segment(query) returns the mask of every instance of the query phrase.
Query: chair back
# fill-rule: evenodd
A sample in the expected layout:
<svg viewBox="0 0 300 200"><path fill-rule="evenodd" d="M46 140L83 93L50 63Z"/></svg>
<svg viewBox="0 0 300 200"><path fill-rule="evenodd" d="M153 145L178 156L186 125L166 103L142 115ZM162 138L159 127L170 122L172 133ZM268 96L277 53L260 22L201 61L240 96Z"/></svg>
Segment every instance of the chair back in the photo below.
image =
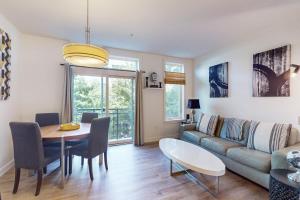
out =
<svg viewBox="0 0 300 200"><path fill-rule="evenodd" d="M41 127L52 125L56 125L59 124L59 114L57 113L37 113L35 117L35 120L39 125Z"/></svg>
<svg viewBox="0 0 300 200"><path fill-rule="evenodd" d="M44 153L39 125L37 123L25 122L11 122L9 123L11 130L13 142L14 154L15 168L36 169L41 169L43 166L44 157Z"/></svg>
<svg viewBox="0 0 300 200"><path fill-rule="evenodd" d="M93 119L98 118L98 113L89 112L86 112L82 113L81 123L91 123Z"/></svg>
<svg viewBox="0 0 300 200"><path fill-rule="evenodd" d="M94 157L99 155L107 151L108 143L108 134L110 121L110 117L105 117L103 118L93 119L91 125L90 134L88 140L88 151L89 157Z"/></svg>

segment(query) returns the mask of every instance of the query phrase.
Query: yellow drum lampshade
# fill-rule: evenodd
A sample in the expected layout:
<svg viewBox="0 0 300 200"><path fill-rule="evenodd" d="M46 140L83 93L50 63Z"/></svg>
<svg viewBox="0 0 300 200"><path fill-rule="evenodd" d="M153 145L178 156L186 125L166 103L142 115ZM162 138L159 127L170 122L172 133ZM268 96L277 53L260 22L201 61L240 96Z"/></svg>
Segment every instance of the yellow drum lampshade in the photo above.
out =
<svg viewBox="0 0 300 200"><path fill-rule="evenodd" d="M105 49L92 45L88 44L84 44L70 43L71 44L66 44L63 48L63 54L64 58L68 63L79 66L96 67L102 67L108 64L108 59L109 55L107 51Z"/></svg>

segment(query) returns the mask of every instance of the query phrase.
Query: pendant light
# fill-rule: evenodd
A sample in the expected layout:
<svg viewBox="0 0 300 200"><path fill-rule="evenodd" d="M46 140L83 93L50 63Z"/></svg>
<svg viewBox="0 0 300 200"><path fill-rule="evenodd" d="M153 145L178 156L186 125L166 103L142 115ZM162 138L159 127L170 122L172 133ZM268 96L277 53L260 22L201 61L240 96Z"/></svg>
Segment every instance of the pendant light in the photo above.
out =
<svg viewBox="0 0 300 200"><path fill-rule="evenodd" d="M86 44L75 43L71 43L67 44L63 47L63 55L65 60L70 64L81 66L94 67L102 67L108 64L108 59L109 55L107 51L103 48L93 45L90 44L90 37L89 16L89 0L87 0L87 17L85 34Z"/></svg>

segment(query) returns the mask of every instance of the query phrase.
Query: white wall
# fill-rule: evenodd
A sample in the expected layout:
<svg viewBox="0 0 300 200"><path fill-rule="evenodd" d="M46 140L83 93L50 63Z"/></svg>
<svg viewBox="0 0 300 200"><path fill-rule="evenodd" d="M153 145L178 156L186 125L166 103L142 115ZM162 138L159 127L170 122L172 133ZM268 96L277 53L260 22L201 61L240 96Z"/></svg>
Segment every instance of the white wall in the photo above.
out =
<svg viewBox="0 0 300 200"><path fill-rule="evenodd" d="M0 128L1 126L0 133L0 175L12 166L13 162L12 157L13 159L12 141L9 126L9 121L16 121L20 120L20 114L19 110L20 106L20 94L19 81L21 77L20 74L20 66L19 58L20 52L20 34L18 30L4 17L0 13L0 28L7 32L10 36L12 41L11 46L12 46L11 55L11 96L5 101L0 101Z"/></svg>
<svg viewBox="0 0 300 200"><path fill-rule="evenodd" d="M144 110L144 120L145 142L157 141L161 138L166 137L174 137L178 136L178 122L166 122L164 118L164 90L145 89L143 90ZM171 62L180 63L184 64L187 82L185 88L185 102L187 102L187 99L193 97L193 61L190 59L184 59L165 56L152 54L129 51L117 49L109 49L111 55L124 56L138 58L140 61L140 68L148 73L154 72L158 72L158 80L163 82L164 68L164 62Z"/></svg>
<svg viewBox="0 0 300 200"><path fill-rule="evenodd" d="M22 104L21 106L22 120L27 121L33 121L35 113L40 112L60 112L62 105L63 75L63 68L58 64L63 62L62 55L62 47L65 41L58 40L49 38L30 35L22 35L22 41L23 53L21 58L24 66L22 69ZM177 136L178 132L178 123L164 122L164 90L144 90L144 109L145 131L145 142L156 141L162 137L173 136ZM191 59L182 59L138 52L132 51L109 48L111 55L118 56L138 58L140 61L140 68L148 72L157 72L162 80L165 61L183 63L187 74L187 82L185 94L186 98L192 97L193 89L192 90L193 75L193 64Z"/></svg>
<svg viewBox="0 0 300 200"><path fill-rule="evenodd" d="M292 44L292 54L291 61L295 64L300 64L300 28L297 23L287 22L284 25L276 26L263 30L259 30L260 34L254 39L250 39L245 42L238 43L231 47L214 52L202 57L197 58L195 61L195 94L200 98L202 111L206 112L219 114L222 116L230 117L229 116L255 120L259 120L273 122L287 122L297 126L297 119L300 114L300 74L296 77L291 79L291 97L252 97L252 58L253 54L287 44ZM209 98L209 94L208 67L217 64L229 61L229 98Z"/></svg>
<svg viewBox="0 0 300 200"><path fill-rule="evenodd" d="M23 66L21 70L22 75L21 84L22 91L21 110L21 116L23 121L34 121L35 113L42 112L61 112L64 76L64 72L63 67L59 65L63 61L62 54L62 47L65 42L60 40L23 34L21 38L22 42L22 51L21 58Z"/></svg>

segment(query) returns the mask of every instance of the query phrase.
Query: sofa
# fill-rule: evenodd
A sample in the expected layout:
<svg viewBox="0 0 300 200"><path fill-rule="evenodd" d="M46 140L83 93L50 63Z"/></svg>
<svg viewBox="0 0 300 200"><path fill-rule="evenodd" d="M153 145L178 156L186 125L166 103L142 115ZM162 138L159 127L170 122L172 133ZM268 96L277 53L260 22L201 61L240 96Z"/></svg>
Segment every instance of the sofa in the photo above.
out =
<svg viewBox="0 0 300 200"><path fill-rule="evenodd" d="M180 139L197 145L211 152L221 159L225 163L226 168L258 184L268 189L269 185L270 169L289 169L289 164L287 163L286 156L287 152L294 150L300 150L300 135L297 129L292 128L289 135L287 143L284 148L275 151L271 153L267 153L262 151L247 148L247 143L249 131L249 126L245 125L243 129L244 139L239 141L232 140L221 137L222 132L225 127L224 118L218 117L218 121L213 136L202 132L196 129L196 124L184 124L180 125Z"/></svg>

